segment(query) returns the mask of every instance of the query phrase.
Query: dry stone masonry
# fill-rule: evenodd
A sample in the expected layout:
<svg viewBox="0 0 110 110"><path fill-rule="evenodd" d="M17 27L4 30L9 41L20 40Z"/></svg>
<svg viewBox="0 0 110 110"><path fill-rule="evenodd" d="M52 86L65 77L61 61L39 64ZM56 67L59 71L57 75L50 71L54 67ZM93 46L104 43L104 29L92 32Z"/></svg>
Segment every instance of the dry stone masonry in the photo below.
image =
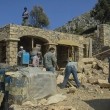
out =
<svg viewBox="0 0 110 110"><path fill-rule="evenodd" d="M58 43L59 41L64 40L72 41L75 45L75 47L77 43L78 47L78 58L84 57L83 56L83 50L84 44L89 45L88 39L87 39L82 36L72 34L62 33L54 31L42 29L31 27L18 25L12 24L10 24L5 26L1 28L0 29L0 53L1 55L5 55L6 57L6 58L4 61L2 57L0 57L0 62L4 62L10 64L10 65L14 65L17 64L17 54L19 46L19 42L20 42L22 37L24 37L32 39L34 38L39 39L43 42L42 45L44 45L44 49L47 45L48 47L52 47L52 46L56 48L57 51L57 46L59 46ZM2 48L3 41L5 45L6 43L4 50L5 48L6 52L5 54L1 48ZM27 46L26 42L24 42L27 47L29 44Z"/></svg>

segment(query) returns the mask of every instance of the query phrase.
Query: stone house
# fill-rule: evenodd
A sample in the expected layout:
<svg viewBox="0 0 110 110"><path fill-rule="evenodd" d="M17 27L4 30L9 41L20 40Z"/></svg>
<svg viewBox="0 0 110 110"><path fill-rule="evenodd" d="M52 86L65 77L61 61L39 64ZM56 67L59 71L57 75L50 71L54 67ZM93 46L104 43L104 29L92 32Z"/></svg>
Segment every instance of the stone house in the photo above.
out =
<svg viewBox="0 0 110 110"><path fill-rule="evenodd" d="M97 25L96 29L92 32L88 34L82 35L87 38L92 38L92 48L93 52L92 50L93 57L97 57L98 59L103 60L107 59L110 55L110 25L108 24L99 24L101 25Z"/></svg>
<svg viewBox="0 0 110 110"><path fill-rule="evenodd" d="M61 67L65 66L67 59L68 61L69 53L73 53L72 56L74 60L74 61L78 61L80 58L85 57L91 56L91 52L92 52L91 48L90 43L91 40L80 35L77 35L64 33L48 30L31 27L18 25L12 24L10 24L0 28L0 62L3 63L7 63L11 65L16 65L17 63L17 54L20 46L22 45L27 52L29 52L33 49L32 48L36 46L36 44L40 44L41 46L41 50L43 55L44 55L46 51L47 51L49 47L54 47L56 50L57 57L58 61L58 65Z"/></svg>

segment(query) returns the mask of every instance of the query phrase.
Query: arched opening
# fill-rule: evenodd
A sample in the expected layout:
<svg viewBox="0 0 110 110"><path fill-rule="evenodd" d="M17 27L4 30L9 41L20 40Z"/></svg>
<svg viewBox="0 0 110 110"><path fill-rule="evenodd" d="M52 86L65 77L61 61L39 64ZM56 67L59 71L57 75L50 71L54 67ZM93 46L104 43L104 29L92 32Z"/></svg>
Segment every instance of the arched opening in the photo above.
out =
<svg viewBox="0 0 110 110"><path fill-rule="evenodd" d="M45 46L44 44L48 43L48 40L45 39L41 37L33 36L24 36L22 37L21 37L19 42L18 43L18 48L19 50L20 46L23 46L26 51L27 52L31 52L33 47L36 47L36 44L40 44L41 46L41 51L43 56L47 50L46 44Z"/></svg>
<svg viewBox="0 0 110 110"><path fill-rule="evenodd" d="M57 56L58 64L60 68L64 68L69 60L71 60L75 62L79 61L78 60L78 47L77 46L63 45L57 45Z"/></svg>
<svg viewBox="0 0 110 110"><path fill-rule="evenodd" d="M6 63L6 41L0 41L0 63Z"/></svg>

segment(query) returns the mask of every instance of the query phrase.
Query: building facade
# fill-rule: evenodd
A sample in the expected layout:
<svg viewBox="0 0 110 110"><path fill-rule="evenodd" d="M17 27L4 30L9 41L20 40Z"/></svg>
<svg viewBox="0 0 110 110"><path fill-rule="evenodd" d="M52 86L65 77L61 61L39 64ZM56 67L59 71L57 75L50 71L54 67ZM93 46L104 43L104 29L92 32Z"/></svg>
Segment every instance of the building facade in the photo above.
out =
<svg viewBox="0 0 110 110"><path fill-rule="evenodd" d="M36 46L36 44L40 44L41 45L41 49L43 56L48 50L48 48L53 47L56 49L56 53L59 65L65 64L64 61L65 63L68 59L70 53L72 53L72 58L73 56L74 61L78 61L79 59L84 57L88 57L90 52L89 53L90 47L90 39L86 38L83 37L83 36L71 34L64 33L48 30L42 29L26 26L17 25L13 24L10 24L0 28L0 62L5 63L12 65L17 65L17 54L20 46L23 46L26 51L29 52L33 49L32 48Z"/></svg>

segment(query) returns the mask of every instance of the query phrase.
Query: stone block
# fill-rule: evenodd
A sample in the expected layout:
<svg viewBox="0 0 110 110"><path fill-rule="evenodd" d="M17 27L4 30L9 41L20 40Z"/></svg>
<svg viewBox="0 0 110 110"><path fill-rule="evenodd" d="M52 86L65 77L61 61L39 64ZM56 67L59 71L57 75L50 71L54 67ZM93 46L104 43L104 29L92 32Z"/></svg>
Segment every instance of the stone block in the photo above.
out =
<svg viewBox="0 0 110 110"><path fill-rule="evenodd" d="M93 77L89 77L91 78L88 78L88 83L93 84L97 84L98 83L98 79Z"/></svg>
<svg viewBox="0 0 110 110"><path fill-rule="evenodd" d="M110 88L110 83L108 83L108 80L106 80L98 79L98 83L100 87L105 88Z"/></svg>
<svg viewBox="0 0 110 110"><path fill-rule="evenodd" d="M88 64L92 64L95 60L95 58L83 58L80 60L84 63Z"/></svg>

